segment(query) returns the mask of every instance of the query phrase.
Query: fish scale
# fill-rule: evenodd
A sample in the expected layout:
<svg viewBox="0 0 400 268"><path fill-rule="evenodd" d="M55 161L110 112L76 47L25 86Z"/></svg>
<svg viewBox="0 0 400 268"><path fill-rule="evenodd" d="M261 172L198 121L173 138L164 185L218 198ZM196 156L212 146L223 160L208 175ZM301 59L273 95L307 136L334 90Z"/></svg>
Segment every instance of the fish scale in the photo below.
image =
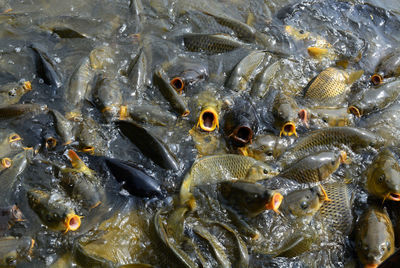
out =
<svg viewBox="0 0 400 268"><path fill-rule="evenodd" d="M331 201L325 202L321 207L318 215L321 219L323 223L327 224L328 228L334 232L337 230L347 235L351 232L353 223L352 209L353 199L353 194L355 187L350 184L346 184L342 182L337 183L327 184L323 186L327 194Z"/></svg>
<svg viewBox="0 0 400 268"><path fill-rule="evenodd" d="M329 67L320 73L311 83L307 89L305 93L305 97L314 100L318 100L322 101L328 99L336 97L344 93L349 88L346 82L347 78L347 73L341 70L331 67Z"/></svg>

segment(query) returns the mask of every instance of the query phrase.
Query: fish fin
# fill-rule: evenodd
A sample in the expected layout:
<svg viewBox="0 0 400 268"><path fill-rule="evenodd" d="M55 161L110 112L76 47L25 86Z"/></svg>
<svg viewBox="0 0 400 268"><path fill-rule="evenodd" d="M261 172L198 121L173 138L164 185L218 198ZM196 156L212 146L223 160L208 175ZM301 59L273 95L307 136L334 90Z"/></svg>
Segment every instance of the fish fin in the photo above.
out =
<svg viewBox="0 0 400 268"><path fill-rule="evenodd" d="M347 79L347 81L346 81L348 85L350 85L354 83L356 81L364 74L364 70L357 70L359 71L355 71L351 73Z"/></svg>
<svg viewBox="0 0 400 268"><path fill-rule="evenodd" d="M250 26L254 27L255 16L254 15L252 12L249 12L247 17L246 24Z"/></svg>
<svg viewBox="0 0 400 268"><path fill-rule="evenodd" d="M348 69L347 68L349 64L349 61L347 60L339 60L336 62L336 66L341 67L344 69Z"/></svg>
<svg viewBox="0 0 400 268"><path fill-rule="evenodd" d="M80 158L76 153L75 151L71 150L68 151L68 156L74 169L78 170L78 171L83 173L89 176L92 176L94 172L93 170L92 170L88 167L86 165Z"/></svg>

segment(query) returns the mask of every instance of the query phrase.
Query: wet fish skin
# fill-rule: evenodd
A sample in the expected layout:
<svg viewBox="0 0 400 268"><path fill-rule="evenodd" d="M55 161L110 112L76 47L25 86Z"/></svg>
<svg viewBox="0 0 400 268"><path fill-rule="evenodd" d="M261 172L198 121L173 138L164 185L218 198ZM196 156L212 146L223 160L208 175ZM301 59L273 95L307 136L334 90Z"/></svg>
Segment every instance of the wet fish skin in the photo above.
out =
<svg viewBox="0 0 400 268"><path fill-rule="evenodd" d="M15 153L21 152L23 149L22 138L16 133L11 130L3 130L5 131L0 134L2 139L0 142L0 158L3 158Z"/></svg>
<svg viewBox="0 0 400 268"><path fill-rule="evenodd" d="M203 52L209 54L225 53L245 46L245 44L234 39L228 35L220 34L208 35L210 34L185 34L183 37L183 41L185 46L189 51L196 52Z"/></svg>
<svg viewBox="0 0 400 268"><path fill-rule="evenodd" d="M62 136L63 142L64 144L68 144L74 141L75 139L75 126L74 122L71 121L66 119L59 111L50 108L49 112L53 117L55 124L55 129L57 133L61 138Z"/></svg>
<svg viewBox="0 0 400 268"><path fill-rule="evenodd" d="M132 91L130 95L133 96L137 96L139 92L139 91L143 89L147 83L149 74L148 71L148 61L145 53L143 49L142 48L136 57L131 61L129 66L128 67L127 72L128 78L131 84Z"/></svg>
<svg viewBox="0 0 400 268"><path fill-rule="evenodd" d="M167 146L160 139L156 137L143 127L136 123L127 121L120 120L115 122L115 123L126 137L140 149L143 154L151 159L158 165L165 169L179 170L179 167L177 161L175 157L169 150Z"/></svg>
<svg viewBox="0 0 400 268"><path fill-rule="evenodd" d="M280 194L276 191L271 190L267 189L260 184L255 183L243 182L240 181L236 182L227 181L220 183L220 191L222 196L228 205L232 206L238 209L242 212L250 217L254 217L268 209L272 209L278 211L280 204L282 201L279 196ZM271 204L271 206L267 205Z"/></svg>
<svg viewBox="0 0 400 268"><path fill-rule="evenodd" d="M316 125L319 127L332 127L353 126L354 124L354 116L347 111L350 110L346 107L328 107L316 106L308 110L310 119L310 125Z"/></svg>
<svg viewBox="0 0 400 268"><path fill-rule="evenodd" d="M390 256L395 251L393 226L386 211L378 207L372 206L363 213L357 224L355 241L357 254L361 263L366 266L369 265L378 265Z"/></svg>
<svg viewBox="0 0 400 268"><path fill-rule="evenodd" d="M289 160L298 159L299 157L303 157L312 153L345 145L355 150L364 148L371 146L375 148L379 148L384 144L384 140L379 136L368 130L360 128L348 127L329 127L322 129L309 132L307 136L301 138L288 148L288 149L280 158L283 162Z"/></svg>
<svg viewBox="0 0 400 268"><path fill-rule="evenodd" d="M349 111L356 116L362 116L367 115L372 112L384 109L395 101L398 97L400 93L400 80L395 80L373 88L369 88L360 96L358 100L349 103Z"/></svg>
<svg viewBox="0 0 400 268"><path fill-rule="evenodd" d="M282 66L282 62L281 61L277 61L264 68L256 77L255 76L253 87L252 85L251 95L253 96L261 99L265 97L268 93L270 89L270 86L275 77Z"/></svg>
<svg viewBox="0 0 400 268"><path fill-rule="evenodd" d="M148 104L133 104L128 105L127 109L130 117L135 121L141 123L149 123L155 125L166 126L174 122L176 122L177 118L176 116L168 111L163 110L159 106Z"/></svg>
<svg viewBox="0 0 400 268"><path fill-rule="evenodd" d="M247 144L243 150L239 150L240 154L251 157L258 160L265 162L271 160L277 159L285 150L288 144L284 140L273 134L263 134L257 135L251 144Z"/></svg>
<svg viewBox="0 0 400 268"><path fill-rule="evenodd" d="M22 151L14 156L11 160L12 160L12 165L8 168L0 173L0 181L2 182L2 186L0 190L0 193L3 198L4 199L0 201L0 205L8 205L9 199L13 194L12 188L17 180L17 176L19 176L25 169L27 165L27 153L26 151Z"/></svg>
<svg viewBox="0 0 400 268"><path fill-rule="evenodd" d="M157 86L164 97L170 104L176 113L177 112L180 116L185 116L189 115L190 112L187 106L187 105L182 98L170 84L169 79L164 70L160 67L157 67L154 73L153 80L155 85Z"/></svg>
<svg viewBox="0 0 400 268"><path fill-rule="evenodd" d="M400 166L398 160L398 158L390 147L384 147L376 156L371 164L367 169L366 173L367 179L366 188L369 193L383 200L388 199L395 201L400 201Z"/></svg>
<svg viewBox="0 0 400 268"><path fill-rule="evenodd" d="M296 124L299 120L299 115L300 109L294 99L286 94L281 92L279 92L275 97L272 107L272 114L274 118L274 126L280 131L280 135L284 134L289 136L293 135L297 136L296 128Z"/></svg>
<svg viewBox="0 0 400 268"><path fill-rule="evenodd" d="M109 158L103 158L106 164L117 181L121 183L124 182L122 187L128 191L132 195L140 197L152 197L156 196L161 198L163 195L161 188L158 182L143 171L136 167L123 161L117 159Z"/></svg>
<svg viewBox="0 0 400 268"><path fill-rule="evenodd" d="M28 80L24 82L14 82L8 83L4 85L1 85L0 92L0 105L9 105L18 103L22 96L29 91L32 90L31 84Z"/></svg>
<svg viewBox="0 0 400 268"><path fill-rule="evenodd" d="M105 138L103 134L103 129L99 123L92 118L87 117L83 117L83 119L77 127L76 137L79 142L79 146L81 151L97 155L103 155L106 153L107 143Z"/></svg>
<svg viewBox="0 0 400 268"><path fill-rule="evenodd" d="M235 91L243 91L248 89L248 84L256 75L261 69L263 64L266 59L267 55L264 51L253 51L242 59L235 67L226 83L226 87L231 89Z"/></svg>
<svg viewBox="0 0 400 268"><path fill-rule="evenodd" d="M33 50L35 57L36 71L39 77L41 77L46 84L51 86L55 86L56 88L60 88L63 84L62 79L60 75L57 71L56 68L55 63L37 44L33 44L29 46Z"/></svg>
<svg viewBox="0 0 400 268"><path fill-rule="evenodd" d="M375 71L376 74L380 74L383 78L387 78L400 75L400 50L398 49L394 51L385 56L379 63L376 68Z"/></svg>
<svg viewBox="0 0 400 268"><path fill-rule="evenodd" d="M121 87L119 83L115 80L110 79L101 75L99 75L96 80L97 80L94 87L93 92L93 100L96 105L106 118L106 119L110 120L114 118L118 118L118 114L120 110L120 106L122 105L122 95L120 87Z"/></svg>
<svg viewBox="0 0 400 268"><path fill-rule="evenodd" d="M3 236L5 232L13 226L16 222L21 221L25 221L24 215L23 215L21 211L15 203L14 205L10 205L5 207L0 207L0 234Z"/></svg>
<svg viewBox="0 0 400 268"><path fill-rule="evenodd" d="M285 167L285 168L278 176L296 181L300 183L315 183L320 182L328 178L331 174L337 170L341 162L342 156L342 152L338 151L328 151L326 152L321 152L307 156Z"/></svg>
<svg viewBox="0 0 400 268"><path fill-rule="evenodd" d="M0 106L0 118L6 119L9 118L15 118L21 116L28 115L35 116L35 115L47 113L48 111L47 105L41 104L31 103L27 103L25 104L20 104L4 105Z"/></svg>

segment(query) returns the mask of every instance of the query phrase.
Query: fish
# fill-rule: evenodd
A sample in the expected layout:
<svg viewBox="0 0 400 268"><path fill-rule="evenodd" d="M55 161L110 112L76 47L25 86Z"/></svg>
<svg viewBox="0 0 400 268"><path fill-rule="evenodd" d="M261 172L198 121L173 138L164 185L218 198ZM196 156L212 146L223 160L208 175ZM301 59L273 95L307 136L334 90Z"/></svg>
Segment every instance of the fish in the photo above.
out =
<svg viewBox="0 0 400 268"><path fill-rule="evenodd" d="M99 124L98 122L91 118L84 116L83 119L77 127L76 138L79 142L79 146L82 152L85 152L91 154L102 155L106 153L105 150L107 146L107 142L105 137L103 133L105 132Z"/></svg>
<svg viewBox="0 0 400 268"><path fill-rule="evenodd" d="M267 189L260 184L241 181L234 182L228 181L224 182L220 183L219 190L223 198L228 205L238 209L250 217L254 217L258 215L268 209L270 209L279 214L279 206L282 204L283 196L277 191Z"/></svg>
<svg viewBox="0 0 400 268"><path fill-rule="evenodd" d="M0 106L0 118L6 119L11 118L16 118L20 116L28 115L33 116L40 114L44 114L48 112L48 108L47 105L43 104L30 103L26 103L24 104L20 104L4 105Z"/></svg>
<svg viewBox="0 0 400 268"><path fill-rule="evenodd" d="M294 135L297 137L296 127L297 121L302 120L300 121L306 122L306 115L305 117L306 112L304 109L300 109L297 104L295 100L291 97L285 94L280 92L276 96L273 102L272 107L272 114L274 118L274 126L280 131L279 136L285 135L286 136L290 136Z"/></svg>
<svg viewBox="0 0 400 268"><path fill-rule="evenodd" d="M262 134L257 136L253 139L251 144L248 144L244 147L238 148L238 153L242 155L251 157L258 160L265 162L271 160L277 159L285 150L288 145L286 141L273 134Z"/></svg>
<svg viewBox="0 0 400 268"><path fill-rule="evenodd" d="M211 54L226 53L245 46L245 44L235 39L228 35L222 34L187 34L183 35L183 44L189 51L196 52L203 52L207 54Z"/></svg>
<svg viewBox="0 0 400 268"><path fill-rule="evenodd" d="M271 56L263 51L256 51L251 52L240 61L235 67L231 73L226 83L226 87L235 91L244 91L249 89L249 85L250 81L254 79L254 78L261 70L264 65L270 60Z"/></svg>
<svg viewBox="0 0 400 268"><path fill-rule="evenodd" d="M195 109L199 110L197 123L196 127L201 129L203 131L208 132L212 132L216 129L219 129L219 120L221 108L221 103L215 94L208 90L205 90L198 94L194 97L195 101Z"/></svg>
<svg viewBox="0 0 400 268"><path fill-rule="evenodd" d="M251 96L256 97L261 99L265 97L268 93L275 78L278 74L278 71L281 70L283 64L281 60L279 60L267 65L260 73L256 75L254 79L254 83L251 90Z"/></svg>
<svg viewBox="0 0 400 268"><path fill-rule="evenodd" d="M127 111L130 118L137 122L142 123L148 123L154 125L165 126L173 124L177 121L177 116L170 112L165 110L158 106L147 103L142 102L142 104L135 104L135 103L127 105Z"/></svg>
<svg viewBox="0 0 400 268"><path fill-rule="evenodd" d="M22 82L11 82L0 86L0 105L9 105L18 103L23 95L32 90L32 86L30 81L26 81Z"/></svg>
<svg viewBox="0 0 400 268"><path fill-rule="evenodd" d="M231 109L225 112L224 119L224 133L227 138L231 141L234 146L239 147L245 146L247 144L252 142L253 137L258 130L258 119L255 110L250 101L246 101L237 99Z"/></svg>
<svg viewBox="0 0 400 268"><path fill-rule="evenodd" d="M329 199L322 186L316 186L311 188L298 190L293 191L283 197L283 201L280 207L281 214L292 221L302 221L306 220L308 221L318 212L321 207L325 202L329 202Z"/></svg>
<svg viewBox="0 0 400 268"><path fill-rule="evenodd" d="M182 98L170 84L167 75L164 70L160 67L157 67L154 73L153 79L155 86L157 86L160 91L164 97L170 104L174 110L176 112L180 115L186 117L184 116L189 116L190 112L187 106L187 105Z"/></svg>
<svg viewBox="0 0 400 268"><path fill-rule="evenodd" d="M282 172L279 173L279 177L285 178L296 181L300 183L314 183L321 182L327 178L339 168L340 164L346 162L346 151L324 151L318 153L306 156L291 164L285 167Z"/></svg>
<svg viewBox="0 0 400 268"><path fill-rule="evenodd" d="M10 156L11 155L22 151L23 149L22 139L20 135L16 133L11 130L3 130L5 131L0 134L0 158L5 158Z"/></svg>
<svg viewBox="0 0 400 268"><path fill-rule="evenodd" d="M29 258L32 254L32 250L35 244L35 240L27 236L23 236L19 238L11 236L8 236L0 238L0 265L9 267L11 266L15 266L24 258Z"/></svg>
<svg viewBox="0 0 400 268"><path fill-rule="evenodd" d="M21 151L23 152L18 153L11 158L11 166L7 168L0 173L0 181L2 182L2 186L0 190L0 195L4 198L2 199L4 200L0 201L0 205L5 205L2 203L7 203L11 197L14 193L12 189L14 185L17 180L17 176L19 176L25 169L27 165L27 152L25 151Z"/></svg>
<svg viewBox="0 0 400 268"><path fill-rule="evenodd" d="M25 221L24 215L16 204L5 207L1 207L0 210L0 234L3 234L2 235L9 229L17 222Z"/></svg>
<svg viewBox="0 0 400 268"><path fill-rule="evenodd" d="M253 42L255 39L256 29L249 25L238 20L234 19L222 14L212 13L208 11L207 12L203 11L203 13L214 18L218 23L224 26L228 27L233 30L236 36L240 39L249 42Z"/></svg>
<svg viewBox="0 0 400 268"><path fill-rule="evenodd" d="M369 88L359 96L354 98L358 99L349 103L348 111L354 115L358 117L364 116L376 111L382 110L390 105L399 98L400 90L400 80L397 80L385 83L377 87Z"/></svg>
<svg viewBox="0 0 400 268"><path fill-rule="evenodd" d="M308 110L310 125L315 125L319 127L332 127L353 126L354 124L354 115L349 113L349 108L345 107L335 107L331 106L331 107L316 106Z"/></svg>
<svg viewBox="0 0 400 268"><path fill-rule="evenodd" d="M335 104L342 103L350 89L351 85L363 75L364 71L361 70L350 72L334 67L328 67L311 80L305 88L304 91L304 98L312 102L323 103L324 105L331 104Z"/></svg>
<svg viewBox="0 0 400 268"><path fill-rule="evenodd" d="M311 131L305 136L301 138L291 145L287 150L279 159L281 162L289 161L303 157L312 153L329 149L345 145L354 150L362 149L370 146L374 148L380 148L384 143L383 138L368 130L367 129L351 127L329 127L323 129Z"/></svg>
<svg viewBox="0 0 400 268"><path fill-rule="evenodd" d="M132 91L129 96L138 96L139 93L140 95L140 90L143 90L146 85L147 85L149 80L148 65L149 65L148 60L145 53L143 49L141 49L137 55L133 58L129 65L126 73L131 84Z"/></svg>
<svg viewBox="0 0 400 268"><path fill-rule="evenodd" d="M368 167L366 171L367 182L366 183L366 188L369 193L383 200L388 199L394 201L400 201L400 166L398 161L398 157L395 153L392 148L386 147L381 149L374 159L372 163Z"/></svg>
<svg viewBox="0 0 400 268"><path fill-rule="evenodd" d="M49 114L52 115L54 122L55 129L58 135L62 138L64 146L65 145L67 145L71 143L75 140L75 124L66 118L58 111L53 109L49 109Z"/></svg>
<svg viewBox="0 0 400 268"><path fill-rule="evenodd" d="M56 65L54 61L44 52L42 48L41 48L36 44L31 44L30 47L34 53L35 62L36 66L36 71L38 75L38 77L42 78L45 84L59 88L63 85L62 78L58 72L56 68Z"/></svg>
<svg viewBox="0 0 400 268"><path fill-rule="evenodd" d="M385 78L396 77L400 75L400 50L396 49L388 54L382 58L375 69L375 73L370 78L372 83L376 85L378 85L382 83Z"/></svg>
<svg viewBox="0 0 400 268"><path fill-rule="evenodd" d="M148 157L161 167L165 169L169 169L177 171L179 167L175 156L171 153L167 145L163 143L160 139L155 136L145 128L140 125L133 122L120 120L115 122L118 127L122 133L124 135L133 143L137 146L144 155Z"/></svg>
<svg viewBox="0 0 400 268"><path fill-rule="evenodd" d="M126 189L131 195L141 197L153 197L155 196L160 197L164 196L160 185L155 179L148 175L142 170L130 163L116 159L110 158L104 158L105 163L111 172L111 173L118 182L123 183L122 188Z"/></svg>
<svg viewBox="0 0 400 268"><path fill-rule="evenodd" d="M352 211L354 199L355 190L355 186L351 184L343 182L334 182L336 183L323 184L323 188L330 201L323 203L316 216L317 219L322 222L323 225L329 233L335 233L340 232L344 235L349 235L353 229L353 219Z"/></svg>
<svg viewBox="0 0 400 268"><path fill-rule="evenodd" d="M360 261L365 267L376 267L391 255L395 251L394 238L394 233L392 224L386 210L376 206L372 206L363 213L357 223L357 226L355 232L355 245L357 254Z"/></svg>
<svg viewBox="0 0 400 268"><path fill-rule="evenodd" d="M61 39L68 38L66 39L75 38L86 38L90 37L85 34L77 31L67 26L58 25L60 26L55 26L50 28L49 30L55 35L59 38L63 38Z"/></svg>
<svg viewBox="0 0 400 268"><path fill-rule="evenodd" d="M121 85L114 79L110 79L101 75L95 80L97 80L94 87L93 92L93 101L98 108L102 113L106 119L110 121L115 118L117 118L120 112L120 108L123 102L121 90Z"/></svg>
<svg viewBox="0 0 400 268"><path fill-rule="evenodd" d="M187 205L194 209L195 207L192 194L191 192L194 187L204 184L219 183L225 181L243 180L250 182L255 182L263 179L270 178L277 174L276 168L262 162L256 160L250 157L231 154L226 154L224 155L207 156L199 159L194 162L189 172L185 176L180 189L180 203L183 205Z"/></svg>
<svg viewBox="0 0 400 268"><path fill-rule="evenodd" d="M76 214L74 209L65 197L56 192L49 192L37 189L29 189L27 193L28 202L33 211L35 211L42 221L50 228L57 231L63 231L65 235L69 231L74 231L78 230L81 224L81 219L82 217Z"/></svg>

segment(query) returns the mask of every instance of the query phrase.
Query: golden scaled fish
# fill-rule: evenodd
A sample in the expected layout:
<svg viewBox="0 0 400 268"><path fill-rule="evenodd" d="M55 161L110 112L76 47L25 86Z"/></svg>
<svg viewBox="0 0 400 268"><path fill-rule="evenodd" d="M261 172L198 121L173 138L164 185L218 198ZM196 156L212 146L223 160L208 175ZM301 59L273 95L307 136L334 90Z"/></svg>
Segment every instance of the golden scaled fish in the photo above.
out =
<svg viewBox="0 0 400 268"><path fill-rule="evenodd" d="M185 34L183 37L183 41L185 46L189 51L196 52L204 52L208 54L213 54L229 52L231 51L245 46L245 44L235 39L228 35L222 34Z"/></svg>
<svg viewBox="0 0 400 268"><path fill-rule="evenodd" d="M38 215L44 223L52 229L66 232L70 231L74 231L78 230L81 224L81 216L77 215L72 207L70 202L64 197L57 193L52 193L37 189L30 189L27 194L28 201L30 206Z"/></svg>
<svg viewBox="0 0 400 268"><path fill-rule="evenodd" d="M371 77L371 82L376 85L378 85L382 83L385 78L400 76L400 49L398 49L394 51L390 53L383 58L378 65L375 70L375 75L374 73Z"/></svg>
<svg viewBox="0 0 400 268"><path fill-rule="evenodd" d="M385 209L380 208L376 206L373 206L364 212L357 223L356 231L355 232L356 236L355 241L356 251L360 261L365 267L371 268L375 268L392 254L395 250L393 226L389 217Z"/></svg>
<svg viewBox="0 0 400 268"><path fill-rule="evenodd" d="M278 175L281 177L296 181L300 183L315 183L323 181L327 178L338 169L340 164L346 162L346 152L342 151L324 151L326 152L321 152L307 156L285 167L283 171Z"/></svg>
<svg viewBox="0 0 400 268"><path fill-rule="evenodd" d="M0 105L13 104L14 104L18 103L22 96L26 93L32 90L32 87L30 82L28 81L24 81L26 82L13 82L0 86Z"/></svg>
<svg viewBox="0 0 400 268"><path fill-rule="evenodd" d="M281 139L277 136L273 134L266 134L262 135L257 135L250 145L249 143L244 147L238 148L238 153L242 155L251 157L258 160L265 162L271 160L277 159L284 151L288 145L288 141L284 139Z"/></svg>
<svg viewBox="0 0 400 268"><path fill-rule="evenodd" d="M202 131L211 132L215 130L215 129L219 129L219 119L221 107L221 102L218 100L216 95L210 91L206 90L200 93L194 97L196 109L199 110L198 118L197 122L196 127L201 129Z"/></svg>
<svg viewBox="0 0 400 268"><path fill-rule="evenodd" d="M279 207L282 203L283 197L278 191L266 189L263 185L255 183L245 182L241 181L233 182L229 181L225 181L220 184L220 190L221 194L228 204L229 205L240 210L250 217L254 217L266 210L270 209L278 213L279 213Z"/></svg>
<svg viewBox="0 0 400 268"><path fill-rule="evenodd" d="M225 181L229 181L242 180L251 182L255 182L263 179L270 178L277 174L275 168L262 162L256 160L250 157L230 154L209 156L198 159L194 162L190 170L186 175L182 183L180 193L180 200L181 204L188 204L191 208L195 208L195 204L189 202L194 202L191 191L195 187L204 184L219 183Z"/></svg>
<svg viewBox="0 0 400 268"><path fill-rule="evenodd" d="M328 67L311 80L305 88L304 91L304 97L309 100L313 102L323 103L324 105L331 104L337 104L343 102L347 94L350 89L351 85L363 75L363 70L355 71L350 73L346 71L336 67Z"/></svg>
<svg viewBox="0 0 400 268"><path fill-rule="evenodd" d="M309 109L308 108L310 125L316 125L319 127L335 127L350 126L354 125L354 116L348 112L350 110L346 107L323 107L320 106Z"/></svg>
<svg viewBox="0 0 400 268"><path fill-rule="evenodd" d="M398 157L390 147L387 147L382 149L374 159L370 166L368 167L366 172L367 178L366 188L369 193L383 200L388 199L394 201L400 201L400 166L398 161Z"/></svg>

